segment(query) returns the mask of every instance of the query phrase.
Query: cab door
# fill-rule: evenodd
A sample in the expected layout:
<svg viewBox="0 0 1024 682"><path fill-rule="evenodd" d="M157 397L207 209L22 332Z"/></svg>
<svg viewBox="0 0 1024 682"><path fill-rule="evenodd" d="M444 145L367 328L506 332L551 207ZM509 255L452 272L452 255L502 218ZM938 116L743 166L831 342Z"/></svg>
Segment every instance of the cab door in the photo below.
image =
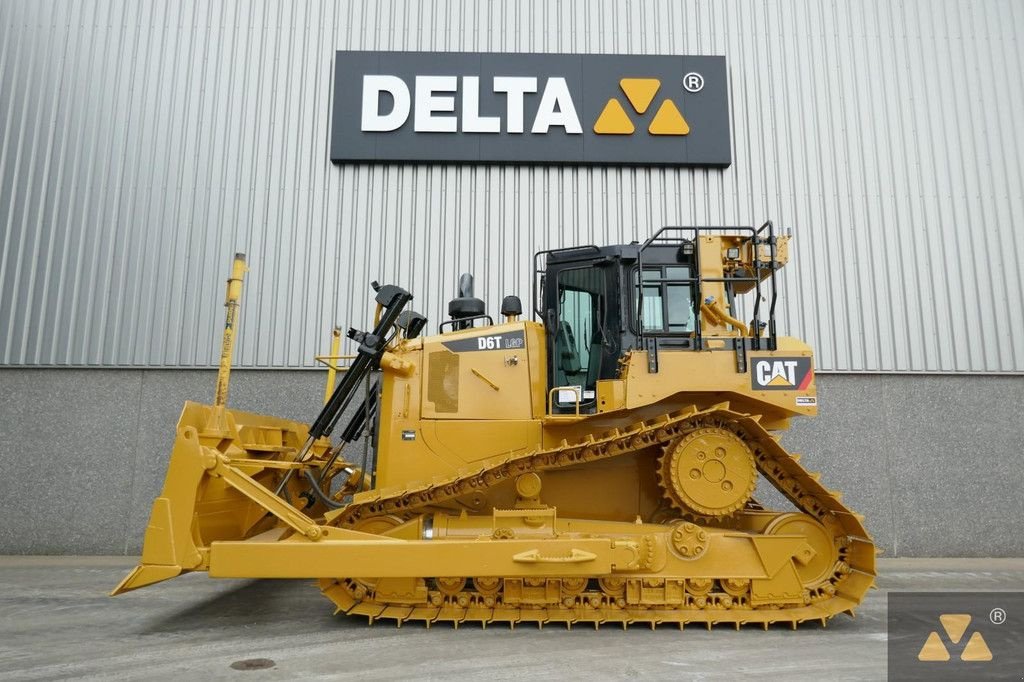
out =
<svg viewBox="0 0 1024 682"><path fill-rule="evenodd" d="M546 283L549 371L549 389L557 388L552 405L554 413L575 412L577 399L582 413L596 412L596 384L599 379L614 378L618 354L618 340L608 327L610 303L617 300L617 284L613 276L616 270L608 264L592 262L580 265L568 265L548 273Z"/></svg>

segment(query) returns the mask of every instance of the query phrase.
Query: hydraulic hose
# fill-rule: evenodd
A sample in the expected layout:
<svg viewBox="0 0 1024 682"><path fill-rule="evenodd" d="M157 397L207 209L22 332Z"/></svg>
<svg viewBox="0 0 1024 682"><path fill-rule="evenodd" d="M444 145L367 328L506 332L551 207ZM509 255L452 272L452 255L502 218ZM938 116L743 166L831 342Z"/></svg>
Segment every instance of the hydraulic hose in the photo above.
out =
<svg viewBox="0 0 1024 682"><path fill-rule="evenodd" d="M313 493L323 504L332 509L343 508L344 504L336 501L328 495L320 488L316 477L310 468L306 468L303 473L308 482Z"/></svg>

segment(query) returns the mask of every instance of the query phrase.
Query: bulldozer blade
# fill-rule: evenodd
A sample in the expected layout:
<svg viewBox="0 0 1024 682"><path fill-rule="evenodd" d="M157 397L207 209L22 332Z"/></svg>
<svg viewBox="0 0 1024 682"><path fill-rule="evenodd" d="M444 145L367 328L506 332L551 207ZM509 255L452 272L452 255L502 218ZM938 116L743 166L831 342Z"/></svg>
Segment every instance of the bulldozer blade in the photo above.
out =
<svg viewBox="0 0 1024 682"><path fill-rule="evenodd" d="M116 596L123 593L176 577L181 574L182 568L175 566L167 566L139 564L111 591L110 596Z"/></svg>
<svg viewBox="0 0 1024 682"><path fill-rule="evenodd" d="M294 524L307 518L261 485L276 481L286 463L280 456L294 453L306 436L305 426L290 421L189 402L185 404L178 426L162 490L154 502L144 538L140 563L118 585L111 594L116 595L169 579L190 571L207 570L209 542L243 540L266 530L268 513L283 515ZM230 456L240 459L246 472L225 465ZM241 485L247 489L240 492L238 479L245 479ZM277 505L267 503L263 498L271 498Z"/></svg>

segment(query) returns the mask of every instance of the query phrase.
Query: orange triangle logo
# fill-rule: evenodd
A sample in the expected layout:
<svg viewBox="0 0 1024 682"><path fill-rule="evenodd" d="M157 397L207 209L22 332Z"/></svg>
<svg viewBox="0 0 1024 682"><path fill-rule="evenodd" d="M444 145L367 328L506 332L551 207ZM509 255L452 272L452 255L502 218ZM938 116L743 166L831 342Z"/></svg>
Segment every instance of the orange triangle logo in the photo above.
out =
<svg viewBox="0 0 1024 682"><path fill-rule="evenodd" d="M980 632L975 631L971 636L960 655L960 660L967 662L984 662L993 660L993 654ZM967 614L943 614L938 618L945 632L953 644L959 643L971 622L971 616ZM918 661L950 661L950 656L949 652L936 631L931 631L918 655Z"/></svg>
<svg viewBox="0 0 1024 682"><path fill-rule="evenodd" d="M633 124L630 120L622 106L617 99L613 98L608 101L594 125L593 131L598 134L609 134L628 135L633 133L635 129Z"/></svg>
<svg viewBox="0 0 1024 682"><path fill-rule="evenodd" d="M951 642L955 644L959 642L971 621L971 616L968 614L943 614L938 618Z"/></svg>
<svg viewBox="0 0 1024 682"><path fill-rule="evenodd" d="M667 99L662 103L648 129L648 132L653 135L686 135L690 132L690 128L677 107L671 100Z"/></svg>
<svg viewBox="0 0 1024 682"><path fill-rule="evenodd" d="M975 631L971 636L960 657L962 661L990 661L994 658L992 653L980 632Z"/></svg>
<svg viewBox="0 0 1024 682"><path fill-rule="evenodd" d="M920 651L917 657L919 661L946 661L950 660L950 655L936 632L932 631L929 635L924 645Z"/></svg>
<svg viewBox="0 0 1024 682"><path fill-rule="evenodd" d="M652 78L624 78L620 80L620 86L622 90L626 95L635 111L641 115L645 113L657 92L660 87L660 80Z"/></svg>

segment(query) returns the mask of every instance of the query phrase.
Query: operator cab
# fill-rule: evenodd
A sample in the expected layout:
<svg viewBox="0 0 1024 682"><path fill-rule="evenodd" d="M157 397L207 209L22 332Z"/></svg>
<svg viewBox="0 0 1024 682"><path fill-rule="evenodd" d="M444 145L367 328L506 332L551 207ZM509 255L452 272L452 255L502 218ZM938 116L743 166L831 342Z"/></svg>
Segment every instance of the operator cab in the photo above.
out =
<svg viewBox="0 0 1024 682"><path fill-rule="evenodd" d="M776 237L771 220L758 227L663 227L644 243L603 247L587 246L538 252L535 257L534 313L547 329L548 387L555 394L550 406L552 414L597 413L597 381L620 378L621 361L630 350L646 351L648 372L658 373L658 351L723 349L735 352L738 373L747 372L747 351L776 350L775 306L777 298L776 273L788 260L788 236ZM749 325L736 317L735 295L754 292ZM762 281L771 284L766 321L761 321Z"/></svg>
<svg viewBox="0 0 1024 682"><path fill-rule="evenodd" d="M642 277L639 267L641 244L635 243L601 248L593 246L542 252L536 257L546 256L545 270L540 271L540 289L535 311L548 329L548 387L555 390L551 409L555 414L575 413L578 394L580 414L596 412L597 380L618 378L620 360L626 351L640 347L640 337L658 337L663 347L692 348L695 317L693 302L695 298L694 256L692 244L650 245L643 249Z"/></svg>

